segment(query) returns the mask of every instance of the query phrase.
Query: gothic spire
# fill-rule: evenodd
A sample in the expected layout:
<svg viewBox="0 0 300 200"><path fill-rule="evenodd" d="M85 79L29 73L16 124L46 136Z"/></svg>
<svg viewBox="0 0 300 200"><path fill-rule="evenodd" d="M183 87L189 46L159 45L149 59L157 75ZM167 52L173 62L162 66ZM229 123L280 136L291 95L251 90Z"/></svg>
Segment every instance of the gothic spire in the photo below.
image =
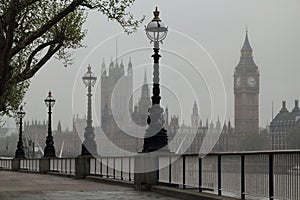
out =
<svg viewBox="0 0 300 200"><path fill-rule="evenodd" d="M216 129L220 130L221 128L221 123L219 119L219 115L216 123Z"/></svg>
<svg viewBox="0 0 300 200"><path fill-rule="evenodd" d="M237 67L241 68L244 67L257 68L257 66L254 61L253 58L253 51L248 38L248 30L246 30L246 34L243 46L242 45L240 61Z"/></svg>
<svg viewBox="0 0 300 200"><path fill-rule="evenodd" d="M62 132L62 128L60 120L58 122L57 128L57 132L60 133Z"/></svg>
<svg viewBox="0 0 300 200"><path fill-rule="evenodd" d="M110 77L113 73L114 69L114 63L112 58L111 56L111 60L109 66L109 75Z"/></svg>
<svg viewBox="0 0 300 200"><path fill-rule="evenodd" d="M147 99L147 101L150 97L149 96L149 90L147 80L147 74L145 69L144 74L144 80L142 88L142 89L141 93L142 91L141 99Z"/></svg>
<svg viewBox="0 0 300 200"><path fill-rule="evenodd" d="M74 118L73 121L73 130L72 130L74 134L77 134L78 133L77 130Z"/></svg>
<svg viewBox="0 0 300 200"><path fill-rule="evenodd" d="M193 115L198 116L198 107L196 101L194 101L193 110Z"/></svg>
<svg viewBox="0 0 300 200"><path fill-rule="evenodd" d="M247 51L250 52L248 51L252 52L253 51L250 44L248 37L248 29L246 29L246 34L244 43L242 48L241 51Z"/></svg>
<svg viewBox="0 0 300 200"><path fill-rule="evenodd" d="M102 76L106 76L106 65L103 57L102 68Z"/></svg>
<svg viewBox="0 0 300 200"><path fill-rule="evenodd" d="M129 57L129 59L127 71L128 73L132 73L132 66L131 57Z"/></svg>
<svg viewBox="0 0 300 200"><path fill-rule="evenodd" d="M142 83L147 84L147 75L146 70L145 68L144 75L144 82Z"/></svg>
<svg viewBox="0 0 300 200"><path fill-rule="evenodd" d="M121 59L120 70L121 74L124 74L124 68L123 59Z"/></svg>

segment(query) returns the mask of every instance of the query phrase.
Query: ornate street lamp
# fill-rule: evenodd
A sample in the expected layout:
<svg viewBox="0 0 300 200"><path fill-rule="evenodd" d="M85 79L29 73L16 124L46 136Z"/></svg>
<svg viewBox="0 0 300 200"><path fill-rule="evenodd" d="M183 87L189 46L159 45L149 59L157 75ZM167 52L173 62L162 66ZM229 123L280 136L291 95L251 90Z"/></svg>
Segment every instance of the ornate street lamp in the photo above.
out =
<svg viewBox="0 0 300 200"><path fill-rule="evenodd" d="M82 78L83 82L88 89L87 98L88 96L87 111L87 125L85 129L84 137L84 141L82 145L82 148L81 155L97 155L97 148L95 140L94 141L95 136L94 129L92 126L92 110L91 105L92 107L92 103L91 99L92 95L91 91L95 84L97 79L97 77L92 73L90 65L87 67L88 70Z"/></svg>
<svg viewBox="0 0 300 200"><path fill-rule="evenodd" d="M51 108L53 107L55 103L55 99L52 96L52 94L50 90L47 97L44 101L46 105L48 108L48 134L46 138L46 146L44 150L44 157L56 157L55 152L54 142L53 140L51 124L51 116L52 112Z"/></svg>
<svg viewBox="0 0 300 200"><path fill-rule="evenodd" d="M159 72L159 59L162 55L159 55L159 44L166 38L168 29L161 21L159 17L159 12L156 6L156 10L153 12L154 16L153 20L145 28L146 34L150 41L150 43L154 42L154 53L152 56L154 60L153 73L153 83L152 98L151 96L152 102L152 106L148 109L149 114L147 120L148 128L147 128L144 140L144 144L142 152L145 153L157 151L157 150L169 152L168 146L168 138L166 129L164 127L165 122L163 114L164 110L160 105L160 99L161 99L160 95Z"/></svg>
<svg viewBox="0 0 300 200"><path fill-rule="evenodd" d="M24 118L25 114L25 112L23 110L23 106L20 106L20 107L19 111L15 114L17 114L17 118L19 119L19 139L17 145L17 149L15 153L15 158L25 158L25 155L23 143L22 128L22 123L23 125L22 119Z"/></svg>

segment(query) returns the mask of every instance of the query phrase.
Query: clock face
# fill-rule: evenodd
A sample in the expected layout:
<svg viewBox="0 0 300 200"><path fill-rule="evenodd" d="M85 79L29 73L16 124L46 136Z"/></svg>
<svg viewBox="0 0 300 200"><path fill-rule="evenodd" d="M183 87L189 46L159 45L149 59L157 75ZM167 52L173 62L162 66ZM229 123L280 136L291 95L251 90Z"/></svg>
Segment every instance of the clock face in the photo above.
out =
<svg viewBox="0 0 300 200"><path fill-rule="evenodd" d="M254 87L256 85L256 81L254 77L249 77L247 81L248 86L250 87Z"/></svg>
<svg viewBox="0 0 300 200"><path fill-rule="evenodd" d="M238 88L241 84L241 78L239 77L236 78L236 83L235 83Z"/></svg>

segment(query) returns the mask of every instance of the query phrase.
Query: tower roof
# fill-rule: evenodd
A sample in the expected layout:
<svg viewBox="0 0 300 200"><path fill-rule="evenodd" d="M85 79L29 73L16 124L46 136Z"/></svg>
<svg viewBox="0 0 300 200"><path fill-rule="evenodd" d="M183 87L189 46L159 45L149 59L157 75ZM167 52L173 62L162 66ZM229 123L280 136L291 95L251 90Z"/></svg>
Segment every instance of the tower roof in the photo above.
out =
<svg viewBox="0 0 300 200"><path fill-rule="evenodd" d="M292 111L295 112L300 112L299 105L298 106L299 102L298 100L295 100L295 106Z"/></svg>
<svg viewBox="0 0 300 200"><path fill-rule="evenodd" d="M283 113L289 112L286 107L286 101L282 101L282 107L280 111L280 113L282 113L285 112Z"/></svg>
<svg viewBox="0 0 300 200"><path fill-rule="evenodd" d="M249 68L258 69L258 68L253 59L253 51L249 42L248 35L248 30L246 30L246 34L245 39L243 46L241 50L241 55L239 63L237 67L238 68L242 68L246 67Z"/></svg>
<svg viewBox="0 0 300 200"><path fill-rule="evenodd" d="M143 85L141 89L141 99L147 99L147 101L148 101L150 97L149 96L149 91L147 79L147 74L145 69L144 74L144 80Z"/></svg>
<svg viewBox="0 0 300 200"><path fill-rule="evenodd" d="M146 70L145 68L144 75L144 84L147 84L147 75Z"/></svg>
<svg viewBox="0 0 300 200"><path fill-rule="evenodd" d="M241 51L252 51L252 50L248 37L248 30L246 30L246 34L244 43L242 48Z"/></svg>
<svg viewBox="0 0 300 200"><path fill-rule="evenodd" d="M128 69L128 72L132 70L132 66L131 57L129 57L128 67L127 71Z"/></svg>
<svg viewBox="0 0 300 200"><path fill-rule="evenodd" d="M102 66L102 76L106 76L106 65L103 57Z"/></svg>
<svg viewBox="0 0 300 200"><path fill-rule="evenodd" d="M194 101L193 110L193 115L199 116L198 115L198 107L196 101Z"/></svg>

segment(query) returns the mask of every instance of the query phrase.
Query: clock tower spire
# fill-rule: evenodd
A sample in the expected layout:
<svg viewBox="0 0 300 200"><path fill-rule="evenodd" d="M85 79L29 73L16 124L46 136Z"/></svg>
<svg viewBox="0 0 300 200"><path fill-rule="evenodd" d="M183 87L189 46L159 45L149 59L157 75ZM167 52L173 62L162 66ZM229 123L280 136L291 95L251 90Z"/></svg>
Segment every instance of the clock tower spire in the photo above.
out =
<svg viewBox="0 0 300 200"><path fill-rule="evenodd" d="M236 133L245 134L253 134L258 133L259 128L259 72L258 68L253 59L253 50L250 44L248 36L248 30L246 30L246 34L245 38L244 43L241 50L241 55L239 63L235 68L234 77L234 109L235 125L235 129Z"/></svg>

